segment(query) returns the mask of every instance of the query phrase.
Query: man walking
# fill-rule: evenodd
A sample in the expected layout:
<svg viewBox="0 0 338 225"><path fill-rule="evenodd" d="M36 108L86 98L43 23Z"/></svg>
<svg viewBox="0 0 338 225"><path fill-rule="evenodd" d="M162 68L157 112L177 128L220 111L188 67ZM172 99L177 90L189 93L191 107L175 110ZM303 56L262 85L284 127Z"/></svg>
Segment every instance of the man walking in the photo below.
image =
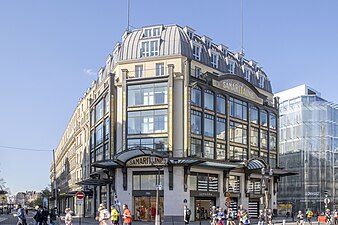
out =
<svg viewBox="0 0 338 225"><path fill-rule="evenodd" d="M190 223L190 219L191 211L187 206L186 204L184 207L184 213L183 211L185 225L188 225Z"/></svg>
<svg viewBox="0 0 338 225"><path fill-rule="evenodd" d="M24 208L21 208L23 207L19 204L17 208L17 214L18 220L17 225L27 225L26 220Z"/></svg>
<svg viewBox="0 0 338 225"><path fill-rule="evenodd" d="M124 204L123 207L124 212L123 213L123 225L131 225L132 223L132 216L127 204Z"/></svg>

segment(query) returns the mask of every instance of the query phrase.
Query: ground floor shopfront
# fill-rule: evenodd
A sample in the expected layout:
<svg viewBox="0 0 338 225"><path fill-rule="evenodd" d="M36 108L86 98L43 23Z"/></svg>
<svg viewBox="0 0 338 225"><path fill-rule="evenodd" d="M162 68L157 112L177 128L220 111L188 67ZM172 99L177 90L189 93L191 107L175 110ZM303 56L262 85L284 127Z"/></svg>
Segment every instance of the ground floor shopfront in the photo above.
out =
<svg viewBox="0 0 338 225"><path fill-rule="evenodd" d="M110 170L110 177L105 177L104 173L100 179L107 180L111 180L110 184L103 185L94 187L93 211L101 202L107 205L120 204L127 204L133 215L134 220L145 221L151 221L155 220L157 202L156 197L158 184L160 183L159 198L159 207L160 217L162 221L183 221L183 209L186 204L192 211L191 220L208 220L212 206L225 208L230 206L235 212L241 203L248 211L252 218L257 217L259 210L265 208L266 199L263 199L264 193L261 187L259 177L260 170L249 171L246 167L235 167L231 164L217 163L210 164L184 161L173 164L167 164L160 167L147 164L134 165L125 168L108 166L105 170ZM276 178L272 176L267 184L270 193L268 199L269 208L273 209L277 208L276 201L277 190L276 189ZM148 162L144 157L148 156L142 156L142 158L133 162Z"/></svg>

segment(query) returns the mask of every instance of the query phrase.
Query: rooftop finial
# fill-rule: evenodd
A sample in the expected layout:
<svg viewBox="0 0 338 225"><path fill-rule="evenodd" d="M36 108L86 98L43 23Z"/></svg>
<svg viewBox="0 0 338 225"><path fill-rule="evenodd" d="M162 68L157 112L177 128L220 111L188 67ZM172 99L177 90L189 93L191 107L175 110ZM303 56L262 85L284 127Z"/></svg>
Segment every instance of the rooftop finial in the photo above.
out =
<svg viewBox="0 0 338 225"><path fill-rule="evenodd" d="M126 31L130 31L130 0L128 0L127 16L127 26Z"/></svg>

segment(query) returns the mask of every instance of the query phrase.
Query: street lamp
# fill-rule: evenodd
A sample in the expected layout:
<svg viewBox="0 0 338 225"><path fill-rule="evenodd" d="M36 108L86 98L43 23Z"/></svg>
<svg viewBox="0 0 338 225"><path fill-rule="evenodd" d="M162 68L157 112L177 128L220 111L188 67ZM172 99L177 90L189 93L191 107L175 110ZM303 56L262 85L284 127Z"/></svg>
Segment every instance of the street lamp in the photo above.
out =
<svg viewBox="0 0 338 225"><path fill-rule="evenodd" d="M262 179L262 190L264 187L265 203L265 222L268 223L268 218L269 204L270 180L273 174L273 169L263 168L261 169ZM270 175L267 178L266 174Z"/></svg>
<svg viewBox="0 0 338 225"><path fill-rule="evenodd" d="M155 225L160 225L161 223L159 208L160 208L159 190L161 189L160 175L160 171L166 163L167 158L161 158L157 157L153 155L150 156L150 161L153 166L157 168L158 172L156 182L156 210L155 221Z"/></svg>

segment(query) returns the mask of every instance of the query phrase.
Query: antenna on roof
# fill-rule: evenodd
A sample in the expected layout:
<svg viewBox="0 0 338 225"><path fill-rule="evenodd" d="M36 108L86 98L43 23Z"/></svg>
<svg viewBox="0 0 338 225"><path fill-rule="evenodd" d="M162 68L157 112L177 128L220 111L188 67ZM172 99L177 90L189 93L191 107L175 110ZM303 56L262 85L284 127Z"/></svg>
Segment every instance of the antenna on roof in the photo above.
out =
<svg viewBox="0 0 338 225"><path fill-rule="evenodd" d="M130 31L130 0L128 0L127 16L127 29L125 30Z"/></svg>
<svg viewBox="0 0 338 225"><path fill-rule="evenodd" d="M241 0L241 49L240 53L243 57L244 55L244 37L243 39L244 34L243 36L244 31L243 24L244 24L243 15L243 0Z"/></svg>

